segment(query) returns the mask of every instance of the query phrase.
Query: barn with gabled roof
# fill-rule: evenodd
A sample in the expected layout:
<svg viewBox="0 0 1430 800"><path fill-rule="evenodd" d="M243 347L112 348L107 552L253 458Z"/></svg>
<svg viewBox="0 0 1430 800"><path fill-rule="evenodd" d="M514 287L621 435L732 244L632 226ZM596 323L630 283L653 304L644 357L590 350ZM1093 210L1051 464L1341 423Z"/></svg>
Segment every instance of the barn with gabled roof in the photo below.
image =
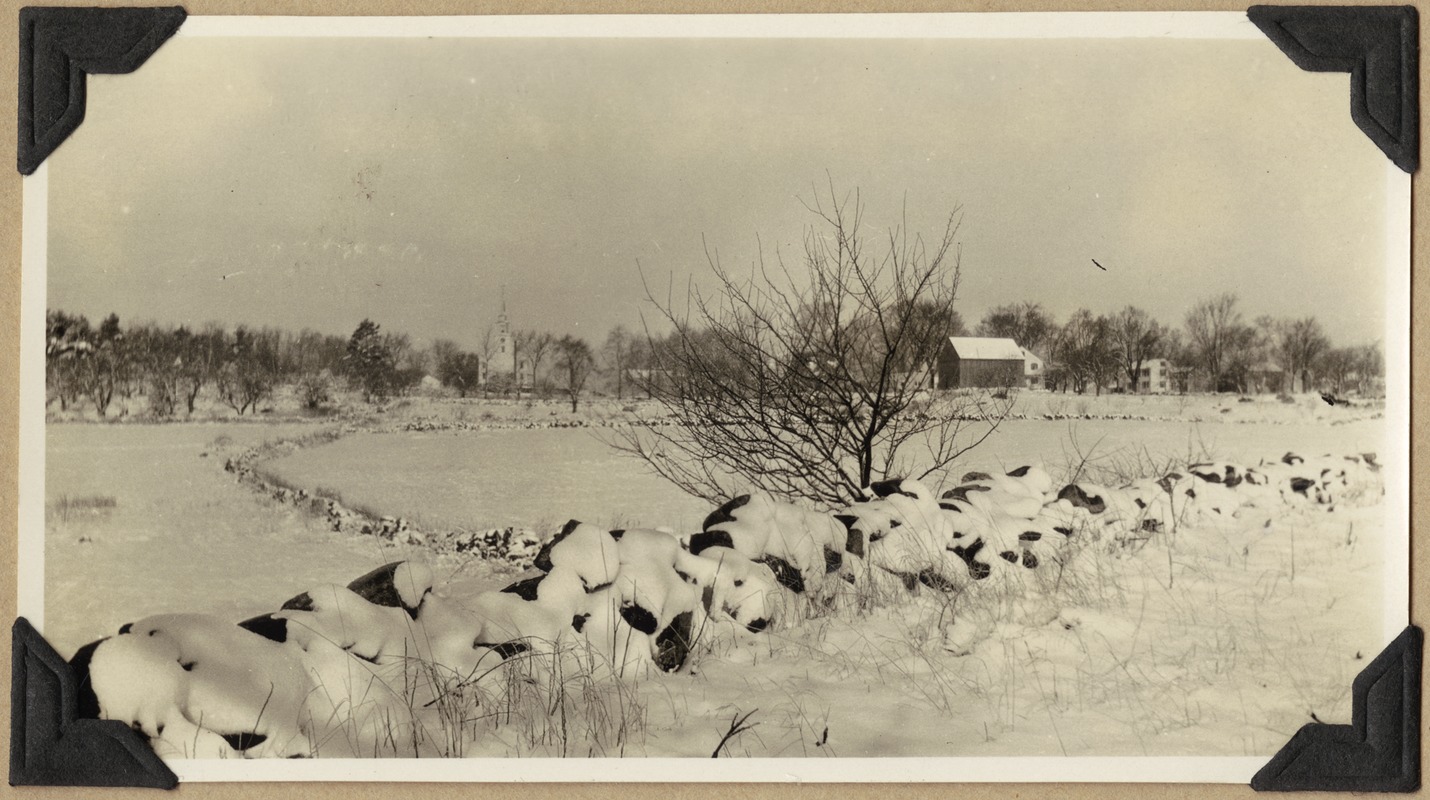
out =
<svg viewBox="0 0 1430 800"><path fill-rule="evenodd" d="M1025 385L1025 358L1022 350L1014 340L1005 338L961 337L949 337L940 354L937 373L938 387L944 389L967 388L1016 388Z"/></svg>

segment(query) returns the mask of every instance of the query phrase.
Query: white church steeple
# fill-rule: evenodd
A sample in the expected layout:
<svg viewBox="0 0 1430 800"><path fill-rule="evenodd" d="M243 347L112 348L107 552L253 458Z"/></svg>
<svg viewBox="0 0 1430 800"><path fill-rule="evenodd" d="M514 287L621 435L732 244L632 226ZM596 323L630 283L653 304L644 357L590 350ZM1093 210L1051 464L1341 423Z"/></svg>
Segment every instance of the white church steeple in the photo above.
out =
<svg viewBox="0 0 1430 800"><path fill-rule="evenodd" d="M495 327L496 339L496 346L488 370L488 376L502 375L507 376L514 376L516 369L516 356L514 342L505 302L505 288L502 284L501 291L501 304Z"/></svg>

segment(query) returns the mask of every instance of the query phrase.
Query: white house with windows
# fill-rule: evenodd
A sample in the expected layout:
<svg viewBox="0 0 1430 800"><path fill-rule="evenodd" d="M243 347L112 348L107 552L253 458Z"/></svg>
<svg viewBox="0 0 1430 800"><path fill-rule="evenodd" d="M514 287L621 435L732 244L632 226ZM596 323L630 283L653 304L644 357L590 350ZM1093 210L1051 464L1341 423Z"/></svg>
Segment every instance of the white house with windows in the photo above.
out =
<svg viewBox="0 0 1430 800"><path fill-rule="evenodd" d="M1026 347L1020 347L1024 362L1024 373L1026 389L1044 389L1044 374L1046 370L1044 361Z"/></svg>
<svg viewBox="0 0 1430 800"><path fill-rule="evenodd" d="M1140 370L1135 391L1140 394L1165 394L1173 391L1172 376L1172 368L1169 360L1164 358L1145 360Z"/></svg>

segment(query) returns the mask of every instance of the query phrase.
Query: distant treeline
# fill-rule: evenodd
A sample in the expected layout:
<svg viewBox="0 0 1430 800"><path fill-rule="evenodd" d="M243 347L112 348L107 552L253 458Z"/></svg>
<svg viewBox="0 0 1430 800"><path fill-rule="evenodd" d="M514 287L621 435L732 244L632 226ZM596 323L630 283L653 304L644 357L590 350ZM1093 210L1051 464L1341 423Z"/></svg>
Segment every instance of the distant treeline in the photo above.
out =
<svg viewBox="0 0 1430 800"><path fill-rule="evenodd" d="M462 396L477 393L487 396L562 393L576 405L592 376L600 376L604 390L621 398L631 390L649 394L652 382L674 379L663 353L672 340L615 326L598 352L581 338L520 329L512 335L517 368L491 370L499 339L489 328L477 353L465 350L452 340L438 339L426 348L415 347L407 334L384 332L377 323L364 319L349 337L240 325L230 330L212 323L196 329L147 323L123 325L113 313L94 326L83 316L52 309L47 315L47 402L64 410L87 401L104 418L116 398L146 397L148 412L159 418L194 412L197 401L207 393L240 415L254 412L282 386L291 386L304 409L319 410L346 387L372 403L407 393L429 378ZM1380 346L1334 347L1315 317L1276 319L1264 315L1246 323L1229 293L1195 304L1178 328L1162 323L1134 306L1106 316L1081 308L1060 325L1039 303L1025 302L994 307L970 330L956 311L931 327L952 336L975 335L1011 339L1046 360L1045 386L1052 391L1098 392L1111 386L1136 387L1143 367L1156 358L1170 361L1176 391L1373 390L1385 372Z"/></svg>
<svg viewBox="0 0 1430 800"><path fill-rule="evenodd" d="M1310 391L1313 387L1339 392L1352 388L1371 392L1385 373L1380 344L1335 347L1315 317L1279 318L1263 315L1245 322L1236 295L1228 293L1198 302L1186 313L1181 328L1158 321L1144 310L1130 306L1110 315L1095 315L1088 309L1079 309L1061 326L1037 303L1026 302L996 307L987 313L977 328L977 335L1012 338L1047 361L1046 387L1053 390L1096 391L1115 385L1136 388L1142 368L1155 359L1169 360L1177 391Z"/></svg>
<svg viewBox="0 0 1430 800"><path fill-rule="evenodd" d="M83 316L52 309L47 315L47 403L58 403L62 410L88 400L102 418L116 398L146 397L151 414L168 418L181 409L192 414L199 398L207 391L241 415L255 410L282 383L297 385L307 407L316 408L329 400L333 380L350 374L349 339L307 331L296 334L271 328L253 328L241 325L230 331L214 323L195 330L186 326L164 327L153 323L122 325L116 315L110 313L96 328ZM421 367L403 359L394 362L394 381L421 380ZM405 337L387 337L390 350L400 356L410 349Z"/></svg>
<svg viewBox="0 0 1430 800"><path fill-rule="evenodd" d="M365 402L378 402L408 393L430 379L464 396L476 391L497 395L561 391L575 406L596 366L596 356L584 339L520 332L514 337L526 368L525 375L489 373L487 357L463 350L450 340L437 340L428 348L415 347L407 334L383 332L377 323L364 319L349 337L239 325L230 330L214 322L197 329L148 323L123 325L112 312L95 327L86 317L52 309L47 314L46 359L47 404L65 410L87 402L104 418L116 399L145 398L149 414L163 419L183 412L192 415L200 398L209 395L241 416L258 410L281 387L292 387L303 408L316 411L333 402L337 391L348 389L361 394ZM630 336L619 327L608 344L607 355L614 363L625 364ZM623 381L618 375L613 382L621 392Z"/></svg>

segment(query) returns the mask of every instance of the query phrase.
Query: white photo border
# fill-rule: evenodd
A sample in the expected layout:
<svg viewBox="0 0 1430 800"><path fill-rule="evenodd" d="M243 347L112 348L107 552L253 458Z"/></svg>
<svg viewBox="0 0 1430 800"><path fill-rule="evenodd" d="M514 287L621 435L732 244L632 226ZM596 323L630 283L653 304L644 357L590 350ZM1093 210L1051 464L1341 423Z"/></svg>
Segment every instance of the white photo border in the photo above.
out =
<svg viewBox="0 0 1430 800"><path fill-rule="evenodd" d="M442 782L816 782L823 783L1018 782L1177 783L1246 783L1267 761L1260 757L892 757L884 758L707 760L697 772L691 759L654 758L608 759L424 759L418 771L411 759L177 760L166 762L182 782L357 781ZM1242 12L1071 12L1017 13L715 15L572 15L461 17L342 17L194 16L187 19L175 37L339 37L798 38L880 39L884 38L1007 39L1070 38L1261 39L1263 35ZM45 336L48 172L45 164L23 180L19 459L18 613L44 632ZM1384 640L1389 643L1409 624L1411 217L1411 178L1387 160L1386 367L1388 442L1394 449L1386 455L1386 564L1403 563L1404 570L1388 571L1384 594Z"/></svg>

